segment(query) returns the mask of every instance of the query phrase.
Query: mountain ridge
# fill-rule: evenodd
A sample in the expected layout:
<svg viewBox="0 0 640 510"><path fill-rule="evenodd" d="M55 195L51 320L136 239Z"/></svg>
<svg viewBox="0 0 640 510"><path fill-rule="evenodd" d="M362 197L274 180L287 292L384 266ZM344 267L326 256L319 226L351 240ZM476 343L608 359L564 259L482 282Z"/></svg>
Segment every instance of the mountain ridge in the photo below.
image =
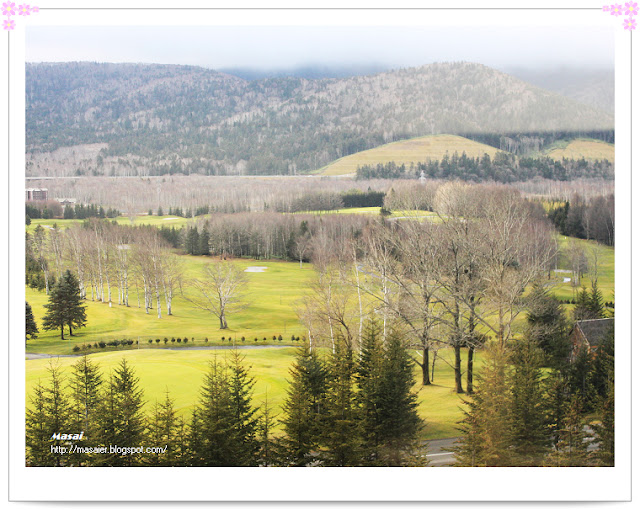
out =
<svg viewBox="0 0 640 510"><path fill-rule="evenodd" d="M203 67L153 64L41 63L26 65L27 123L27 175L43 172L43 156L64 147L107 144L93 160L63 171L79 174L102 175L184 173L225 174L293 174L312 171L346 155L394 141L433 134L476 135L498 137L510 133L541 133L550 141L561 132L613 131L613 116L537 87L478 63L441 63L347 78L304 79L292 77L272 78L250 81Z"/></svg>

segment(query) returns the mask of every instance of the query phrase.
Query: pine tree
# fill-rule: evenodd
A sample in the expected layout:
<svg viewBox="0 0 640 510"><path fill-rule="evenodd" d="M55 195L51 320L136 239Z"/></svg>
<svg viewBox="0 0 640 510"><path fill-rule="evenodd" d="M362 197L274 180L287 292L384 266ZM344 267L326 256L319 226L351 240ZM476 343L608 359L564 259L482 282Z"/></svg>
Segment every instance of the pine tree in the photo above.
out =
<svg viewBox="0 0 640 510"><path fill-rule="evenodd" d="M231 354L231 359L229 365L230 374L229 381L232 412L234 416L234 429L237 440L235 456L236 465L243 466L251 466L256 464L256 456L259 446L256 436L258 421L255 415L257 411L252 404L252 396L255 379L249 375L249 371L243 366L244 357L240 355L238 350L234 349Z"/></svg>
<svg viewBox="0 0 640 510"><path fill-rule="evenodd" d="M363 461L367 464L375 465L379 458L379 449L381 445L380 416L379 410L383 352L379 326L373 321L369 321L366 325L363 335L360 356L358 363L356 378L358 390L357 396L360 409L360 414L363 445Z"/></svg>
<svg viewBox="0 0 640 510"><path fill-rule="evenodd" d="M181 433L183 426L183 421L177 417L173 401L166 390L164 401L156 401L152 412L151 417L148 421L148 430L146 436L151 446L166 448L165 454L151 454L147 456L145 464L156 466L177 466L181 465L182 457L182 437Z"/></svg>
<svg viewBox="0 0 640 510"><path fill-rule="evenodd" d="M97 421L98 410L100 406L101 398L102 377L98 366L85 355L72 366L72 373L70 378L71 400L71 414L72 430L84 433L83 446L94 446L98 443L99 427ZM74 458L74 463L90 465L92 461L92 456L82 456Z"/></svg>
<svg viewBox="0 0 640 510"><path fill-rule="evenodd" d="M267 467L272 466L277 464L278 459L276 442L272 436L276 418L270 405L267 392L264 402L261 407L257 428L257 435L259 443L258 461L258 465Z"/></svg>
<svg viewBox="0 0 640 510"><path fill-rule="evenodd" d="M354 383L356 367L353 358L353 352L350 345L346 345L344 341L339 341L334 352L329 359L328 366L328 379L326 399L326 413L322 419L321 443L324 448L323 455L326 466L354 466L360 464L361 450L360 423Z"/></svg>
<svg viewBox="0 0 640 510"><path fill-rule="evenodd" d="M47 425L45 389L40 380L33 390L30 399L30 406L27 407L26 414L26 434L25 438L26 442L26 462L28 466L42 466L55 465L50 462L51 458L51 437L52 433Z"/></svg>
<svg viewBox="0 0 640 510"><path fill-rule="evenodd" d="M142 391L139 386L139 380L124 358L114 370L102 395L101 404L97 414L100 440L103 446L115 445L122 447L139 447L145 435L146 420L142 410L144 404ZM109 453L102 457L101 464L113 466L130 466L140 463L141 455L120 455L116 453Z"/></svg>
<svg viewBox="0 0 640 510"><path fill-rule="evenodd" d="M591 411L595 400L595 392L592 383L593 358L586 347L582 347L578 351L575 358L568 371L569 376L568 379L571 395L576 395L579 399L585 411Z"/></svg>
<svg viewBox="0 0 640 510"><path fill-rule="evenodd" d="M26 432L27 464L34 466L61 466L66 465L68 457L52 450L56 447L68 447L67 440L59 439L53 439L51 435L59 433L64 434L70 432L70 407L68 398L64 390L64 380L60 368L51 361L48 370L50 378L47 387L38 382L31 398L31 407L26 410Z"/></svg>
<svg viewBox="0 0 640 510"><path fill-rule="evenodd" d="M510 443L510 403L508 377L508 353L505 347L498 344L489 344L485 350L484 366L480 377L480 383L477 391L465 401L467 405L461 425L462 438L455 449L457 465L466 466L509 466L513 465Z"/></svg>
<svg viewBox="0 0 640 510"><path fill-rule="evenodd" d="M590 311L594 319L605 318L605 309L604 302L601 291L599 289L595 280L592 285L591 291L588 302Z"/></svg>
<svg viewBox="0 0 640 510"><path fill-rule="evenodd" d="M61 277L50 293L49 302L43 306L48 310L43 319L43 329L48 330L61 329L61 339L64 339L64 326L68 326L70 334L73 337L73 328L79 328L86 325L86 307L80 294L78 279L68 269Z"/></svg>
<svg viewBox="0 0 640 510"><path fill-rule="evenodd" d="M422 421L417 412L417 396L412 390L415 383L413 371L413 365L403 341L397 332L392 332L387 337L383 352L383 358L381 363L379 403L379 432L382 445L382 459L385 465L396 466L419 462L416 452L418 434L423 425Z"/></svg>
<svg viewBox="0 0 640 510"><path fill-rule="evenodd" d="M569 389L565 374L559 370L554 370L545 381L546 391L547 422L551 437L552 446L555 448L560 440L560 430L562 429L564 421L566 417L570 395Z"/></svg>
<svg viewBox="0 0 640 510"><path fill-rule="evenodd" d="M528 466L539 466L549 445L545 399L541 368L543 357L542 351L531 342L523 341L515 346L511 356L512 370L510 376L510 441L514 456L514 461L517 465Z"/></svg>
<svg viewBox="0 0 640 510"><path fill-rule="evenodd" d="M281 422L283 426L284 434L279 443L282 458L284 465L304 466L311 460L310 455L319 444L321 419L325 412L325 405L327 378L326 368L317 355L315 351L310 351L309 346L305 345L299 349L294 364L290 370L290 378L287 390L287 398L283 406L283 418Z"/></svg>
<svg viewBox="0 0 640 510"><path fill-rule="evenodd" d="M36 324L31 306L28 302L24 302L26 303L26 340L33 339L37 338L39 331Z"/></svg>
<svg viewBox="0 0 640 510"><path fill-rule="evenodd" d="M567 320L561 305L542 285L534 285L529 297L530 306L527 316L527 328L525 332L526 338L532 340L543 350L549 365L556 368L566 364L571 348L567 332Z"/></svg>
<svg viewBox="0 0 640 510"><path fill-rule="evenodd" d="M200 255L204 255L208 256L211 255L209 244L210 238L209 232L205 226L202 231L199 238L199 245L198 250Z"/></svg>
<svg viewBox="0 0 640 510"><path fill-rule="evenodd" d="M229 375L225 367L216 360L210 364L209 370L205 375L199 403L193 414L192 421L192 435L197 433L198 437L192 436L191 449L193 454L192 463L197 466L238 466L235 456L238 449L238 444L241 440L235 427L237 417L232 402L229 381Z"/></svg>
<svg viewBox="0 0 640 510"><path fill-rule="evenodd" d="M614 370L614 355L615 351L614 338L614 331L612 327L596 350L595 354L592 358L591 369L588 376L590 387L592 388L596 398L605 399L608 392L609 385L613 378Z"/></svg>

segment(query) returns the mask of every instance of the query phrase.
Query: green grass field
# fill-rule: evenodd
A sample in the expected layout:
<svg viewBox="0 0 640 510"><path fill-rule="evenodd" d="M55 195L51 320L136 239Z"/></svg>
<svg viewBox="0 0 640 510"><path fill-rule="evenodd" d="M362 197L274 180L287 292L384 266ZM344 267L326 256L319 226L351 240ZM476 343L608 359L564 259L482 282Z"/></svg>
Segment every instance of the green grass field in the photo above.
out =
<svg viewBox="0 0 640 510"><path fill-rule="evenodd" d="M395 142L380 146L369 150L363 151L341 158L318 170L318 174L331 176L355 174L358 166L382 164L393 162L399 165L403 163L407 165L427 161L428 159L439 160L447 153L451 156L457 151L460 156L464 151L468 157L481 157L486 153L493 158L498 151L496 148L455 135L432 135Z"/></svg>
<svg viewBox="0 0 640 510"><path fill-rule="evenodd" d="M119 363L124 356L134 367L144 393L147 411L158 400L163 399L167 389L175 402L175 406L180 414L188 414L197 400L200 387L209 362L215 358L221 359L230 352L223 350L185 350L181 351L140 349L120 352L91 354L91 359L100 365L105 374ZM456 424L462 417L462 399L453 390L453 370L440 358L436 363L435 384L425 387L416 384L415 390L418 396L420 414L427 423L422 433L422 439L436 439L457 436ZM280 408L286 397L288 371L294 359L296 348L244 349L240 351L245 358L245 364L251 367L251 374L256 380L254 391L254 405L260 406L267 394L270 404L276 413L281 413ZM48 377L47 369L50 362L57 363L69 376L71 366L78 358L64 357L53 359L26 360L26 389L28 406L28 396L39 380L46 384ZM440 350L449 362L452 354L450 350ZM416 366L416 380L418 375Z"/></svg>
<svg viewBox="0 0 640 510"><path fill-rule="evenodd" d="M246 274L249 281L246 293L246 299L249 305L246 309L228 315L229 329L221 331L216 317L195 307L179 296L173 299L173 316L167 316L163 300L163 316L160 320L153 309L146 315L144 308L139 308L135 288L131 289L129 307L87 300L87 327L80 329L72 339L61 340L59 331L42 331L37 339L28 343L27 352L58 354L70 354L74 345L119 339L136 339L140 337L141 346L149 347L148 339L180 337L196 338L196 345L204 345L203 338L208 337L210 342L221 343L221 337L233 336L239 344L245 335L245 343L255 343L256 336L262 344L264 336L272 343L272 337L282 335L284 343L290 342L292 333L298 336L306 335L306 331L300 324L294 308L300 304L300 297L304 292L313 273L312 265L289 262L238 260L234 262L242 267L259 266L268 268L263 272ZM39 326L46 311L43 306L48 301L45 293L26 288L26 299L32 306L35 318ZM202 265L214 259L210 257L185 256L181 256L187 278L198 276Z"/></svg>

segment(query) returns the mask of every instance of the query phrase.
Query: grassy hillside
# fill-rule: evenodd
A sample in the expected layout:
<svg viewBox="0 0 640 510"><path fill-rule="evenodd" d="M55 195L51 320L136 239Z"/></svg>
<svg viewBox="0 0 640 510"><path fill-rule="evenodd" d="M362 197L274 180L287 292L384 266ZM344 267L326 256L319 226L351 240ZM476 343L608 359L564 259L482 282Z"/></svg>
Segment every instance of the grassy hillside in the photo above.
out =
<svg viewBox="0 0 640 510"><path fill-rule="evenodd" d="M482 157L486 152L493 158L498 149L463 137L452 135L433 135L395 142L357 153L341 158L321 169L319 173L329 176L351 174L355 174L358 166L382 164L393 162L399 165L403 163L407 165L413 163L424 162L429 159L440 160L447 152L450 156L457 151L460 155L464 152L470 157Z"/></svg>
<svg viewBox="0 0 640 510"><path fill-rule="evenodd" d="M583 158L589 160L607 160L611 162L615 162L615 145L613 144L591 139L577 139L569 142L559 143L547 151L546 155L557 160L562 160L563 158L572 159L579 159Z"/></svg>

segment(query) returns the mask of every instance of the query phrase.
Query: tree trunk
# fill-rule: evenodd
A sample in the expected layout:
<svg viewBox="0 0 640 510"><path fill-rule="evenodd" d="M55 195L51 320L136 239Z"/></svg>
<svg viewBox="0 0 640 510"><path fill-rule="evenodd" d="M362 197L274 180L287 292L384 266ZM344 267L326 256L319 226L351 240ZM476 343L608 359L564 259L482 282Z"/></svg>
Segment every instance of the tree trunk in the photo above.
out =
<svg viewBox="0 0 640 510"><path fill-rule="evenodd" d="M69 334L70 336L74 336L72 332L72 325L70 324L68 324L69 330Z"/></svg>
<svg viewBox="0 0 640 510"><path fill-rule="evenodd" d="M454 346L455 358L454 373L455 377L455 381L456 393L460 394L464 392L462 385L461 366L461 348L458 342Z"/></svg>
<svg viewBox="0 0 640 510"><path fill-rule="evenodd" d="M467 394L473 394L473 369L474 353L475 349L473 345L470 345L468 350L467 371Z"/></svg>
<svg viewBox="0 0 640 510"><path fill-rule="evenodd" d="M423 349L423 358L421 366L422 370L422 382L423 386L430 385L431 383L429 376L429 348L425 346Z"/></svg>
<svg viewBox="0 0 640 510"><path fill-rule="evenodd" d="M224 313L222 313L219 318L220 322L220 329L227 329L228 327L228 325Z"/></svg>

